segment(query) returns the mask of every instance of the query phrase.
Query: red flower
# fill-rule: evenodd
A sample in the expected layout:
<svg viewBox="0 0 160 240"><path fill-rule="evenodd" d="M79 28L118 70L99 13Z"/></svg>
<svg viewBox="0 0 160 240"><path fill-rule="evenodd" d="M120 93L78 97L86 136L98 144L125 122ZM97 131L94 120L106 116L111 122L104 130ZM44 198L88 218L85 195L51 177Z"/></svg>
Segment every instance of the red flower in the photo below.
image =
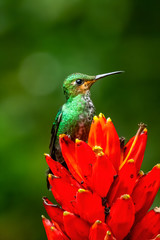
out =
<svg viewBox="0 0 160 240"><path fill-rule="evenodd" d="M49 240L59 239L65 240L69 239L74 240L124 240L147 240L160 239L160 208L156 208L148 212L160 187L160 164L158 164L149 172L145 174L140 170L143 158L147 140L147 130L144 124L140 124L139 128L135 136L124 146L124 140L119 138L114 126L110 118L106 119L102 113L98 116L94 117L91 127L88 140L88 144L78 139L74 142L66 135L60 135L60 144L63 156L67 164L69 171L58 162L54 160L46 153L45 157L48 165L53 173L48 175L49 182L52 187L51 190L55 198L59 205L53 205L47 198L43 198L45 208L51 219L50 221L43 216L42 218L46 233Z"/></svg>

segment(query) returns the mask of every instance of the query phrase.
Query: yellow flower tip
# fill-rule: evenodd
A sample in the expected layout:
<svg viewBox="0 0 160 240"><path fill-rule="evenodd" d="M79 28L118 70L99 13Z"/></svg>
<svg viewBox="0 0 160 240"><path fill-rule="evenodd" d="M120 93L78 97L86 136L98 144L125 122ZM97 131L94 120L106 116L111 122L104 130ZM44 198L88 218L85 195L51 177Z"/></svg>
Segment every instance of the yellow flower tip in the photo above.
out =
<svg viewBox="0 0 160 240"><path fill-rule="evenodd" d="M108 230L106 233L107 236L111 236L111 232Z"/></svg>
<svg viewBox="0 0 160 240"><path fill-rule="evenodd" d="M49 154L45 153L44 154L45 157L50 156Z"/></svg>
<svg viewBox="0 0 160 240"><path fill-rule="evenodd" d="M100 113L99 116L99 118L105 118L104 114L102 113Z"/></svg>
<svg viewBox="0 0 160 240"><path fill-rule="evenodd" d="M95 224L96 223L97 224L101 224L102 222L100 220L96 220Z"/></svg>
<svg viewBox="0 0 160 240"><path fill-rule="evenodd" d="M121 196L122 198L122 199L126 200L130 199L130 195L129 194L125 194Z"/></svg>
<svg viewBox="0 0 160 240"><path fill-rule="evenodd" d="M99 146L95 146L91 149L99 156L103 156L104 155L103 150L104 149Z"/></svg>
<svg viewBox="0 0 160 240"><path fill-rule="evenodd" d="M60 133L59 138L63 138L67 135L65 134L61 134Z"/></svg>
<svg viewBox="0 0 160 240"><path fill-rule="evenodd" d="M55 228L56 227L52 226L50 227L51 231L55 230Z"/></svg>
<svg viewBox="0 0 160 240"><path fill-rule="evenodd" d="M87 191L84 189L80 189L82 188L78 189L78 193L82 193Z"/></svg>
<svg viewBox="0 0 160 240"><path fill-rule="evenodd" d="M47 218L43 215L41 215L42 220L43 219L45 219Z"/></svg>
<svg viewBox="0 0 160 240"><path fill-rule="evenodd" d="M101 157L101 156L105 156L104 155L103 151L102 151L97 154L97 155Z"/></svg>
<svg viewBox="0 0 160 240"><path fill-rule="evenodd" d="M50 172L48 175L48 179L52 179L53 176Z"/></svg>
<svg viewBox="0 0 160 240"><path fill-rule="evenodd" d="M138 174L139 176L143 176L144 174L144 173L141 169Z"/></svg>
<svg viewBox="0 0 160 240"><path fill-rule="evenodd" d="M154 210L156 213L160 213L160 207L155 207Z"/></svg>
<svg viewBox="0 0 160 240"><path fill-rule="evenodd" d="M107 119L107 122L112 122L111 118L109 116Z"/></svg>
<svg viewBox="0 0 160 240"><path fill-rule="evenodd" d="M102 147L98 146L94 146L92 149L93 151L97 151L98 150L103 151Z"/></svg>
<svg viewBox="0 0 160 240"><path fill-rule="evenodd" d="M156 164L158 165L154 165L159 169L160 169L160 163Z"/></svg>
<svg viewBox="0 0 160 240"><path fill-rule="evenodd" d="M70 212L66 211L64 211L63 214L63 216L66 216L70 214Z"/></svg>
<svg viewBox="0 0 160 240"><path fill-rule="evenodd" d="M99 118L95 115L93 118L94 121L97 121L98 119Z"/></svg>
<svg viewBox="0 0 160 240"><path fill-rule="evenodd" d="M77 138L75 139L75 143L78 143L83 142Z"/></svg>
<svg viewBox="0 0 160 240"><path fill-rule="evenodd" d="M156 237L156 238L160 239L160 235L159 233Z"/></svg>
<svg viewBox="0 0 160 240"><path fill-rule="evenodd" d="M134 159L130 159L126 162L130 163L134 163Z"/></svg>
<svg viewBox="0 0 160 240"><path fill-rule="evenodd" d="M143 132L146 133L148 132L147 128L144 128Z"/></svg>

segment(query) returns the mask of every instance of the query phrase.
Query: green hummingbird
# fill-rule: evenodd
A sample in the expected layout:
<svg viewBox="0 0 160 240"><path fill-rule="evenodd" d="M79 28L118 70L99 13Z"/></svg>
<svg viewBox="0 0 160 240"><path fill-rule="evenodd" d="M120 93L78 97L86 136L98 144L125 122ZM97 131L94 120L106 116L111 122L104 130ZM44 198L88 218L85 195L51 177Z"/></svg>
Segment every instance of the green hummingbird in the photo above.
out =
<svg viewBox="0 0 160 240"><path fill-rule="evenodd" d="M51 130L51 138L49 147L50 149L50 156L55 160L61 163L66 167L67 167L64 161L61 151L59 143L59 135L64 134L68 135L73 141L77 138L84 141L87 141L89 133L91 123L95 114L95 108L92 101L90 97L90 87L98 80L105 77L116 74L122 73L124 71L117 71L113 72L92 76L80 73L74 73L68 76L65 80L63 84L63 88L64 94L66 98L66 102L59 110L57 114ZM49 188L49 183L48 186Z"/></svg>

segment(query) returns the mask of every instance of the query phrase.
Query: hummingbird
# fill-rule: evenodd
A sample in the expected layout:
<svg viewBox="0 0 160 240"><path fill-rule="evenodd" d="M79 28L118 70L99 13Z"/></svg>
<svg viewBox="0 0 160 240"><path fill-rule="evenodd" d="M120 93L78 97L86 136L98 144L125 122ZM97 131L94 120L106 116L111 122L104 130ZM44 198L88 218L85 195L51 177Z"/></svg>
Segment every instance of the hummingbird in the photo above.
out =
<svg viewBox="0 0 160 240"><path fill-rule="evenodd" d="M66 99L66 103L60 108L57 114L51 130L51 138L49 147L50 151L50 156L55 160L59 162L67 168L67 167L62 155L59 143L59 135L64 134L68 135L73 141L77 138L80 140L87 141L92 120L95 114L95 108L93 103L90 97L90 89L92 85L100 79L112 75L121 73L124 71L117 71L113 72L91 76L86 74L78 73L74 73L70 75L64 80L63 87L64 94ZM49 189L49 183L47 180L47 185ZM51 173L51 170L49 169L48 173Z"/></svg>

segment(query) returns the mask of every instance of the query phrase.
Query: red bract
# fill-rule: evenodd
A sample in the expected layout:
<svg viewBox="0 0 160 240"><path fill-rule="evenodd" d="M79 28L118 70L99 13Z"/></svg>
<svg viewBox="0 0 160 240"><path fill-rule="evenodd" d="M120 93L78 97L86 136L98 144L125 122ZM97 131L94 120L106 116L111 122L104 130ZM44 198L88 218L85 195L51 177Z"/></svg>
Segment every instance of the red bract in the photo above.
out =
<svg viewBox="0 0 160 240"><path fill-rule="evenodd" d="M104 240L106 234L109 230L108 226L104 223L102 223L102 222L98 220L96 221L95 222L90 229L90 233L89 238L91 240L95 240L99 239L100 240Z"/></svg>
<svg viewBox="0 0 160 240"><path fill-rule="evenodd" d="M134 205L131 198L128 194L124 194L126 195L123 195L115 201L115 202L111 207L110 213L109 214L107 218L107 223L111 229L116 239L122 240L127 235L131 228L134 222L135 216L135 212Z"/></svg>
<svg viewBox="0 0 160 240"><path fill-rule="evenodd" d="M124 146L124 140L119 138L114 126L110 118L106 120L103 114L94 117L90 130L88 144L78 139L74 141L64 134L60 135L60 144L63 156L68 168L68 170L59 163L54 160L46 153L45 156L47 163L53 173L48 175L48 179L51 186L51 190L56 200L60 206L52 204L45 196L43 199L45 208L51 220L42 217L43 222L48 239L52 240L56 239L61 240L120 240L151 240L160 239L160 211L158 207L148 212L160 187L160 164L158 164L149 172L145 175L140 169L144 155L147 139L147 130L144 124L140 124L139 128L135 136L130 139L128 143Z"/></svg>
<svg viewBox="0 0 160 240"><path fill-rule="evenodd" d="M81 239L87 240L88 238L89 233L90 229L90 225L85 221L81 218L77 216L72 213L68 212L65 211L63 215L64 225L64 227L68 236L70 237L70 239L80 240Z"/></svg>
<svg viewBox="0 0 160 240"><path fill-rule="evenodd" d="M91 223L93 223L98 219L102 221L106 220L105 219L104 211L104 207L102 206L102 202L100 196L94 192L93 194L91 191L82 189L79 189L76 196L76 206L78 210L78 212L81 217L83 216L84 217L82 218Z"/></svg>
<svg viewBox="0 0 160 240"><path fill-rule="evenodd" d="M155 209L148 212L143 218L143 219L136 224L135 225L131 231L130 235L130 239L133 240L149 239L156 238L157 236L160 232L160 208L155 208Z"/></svg>

